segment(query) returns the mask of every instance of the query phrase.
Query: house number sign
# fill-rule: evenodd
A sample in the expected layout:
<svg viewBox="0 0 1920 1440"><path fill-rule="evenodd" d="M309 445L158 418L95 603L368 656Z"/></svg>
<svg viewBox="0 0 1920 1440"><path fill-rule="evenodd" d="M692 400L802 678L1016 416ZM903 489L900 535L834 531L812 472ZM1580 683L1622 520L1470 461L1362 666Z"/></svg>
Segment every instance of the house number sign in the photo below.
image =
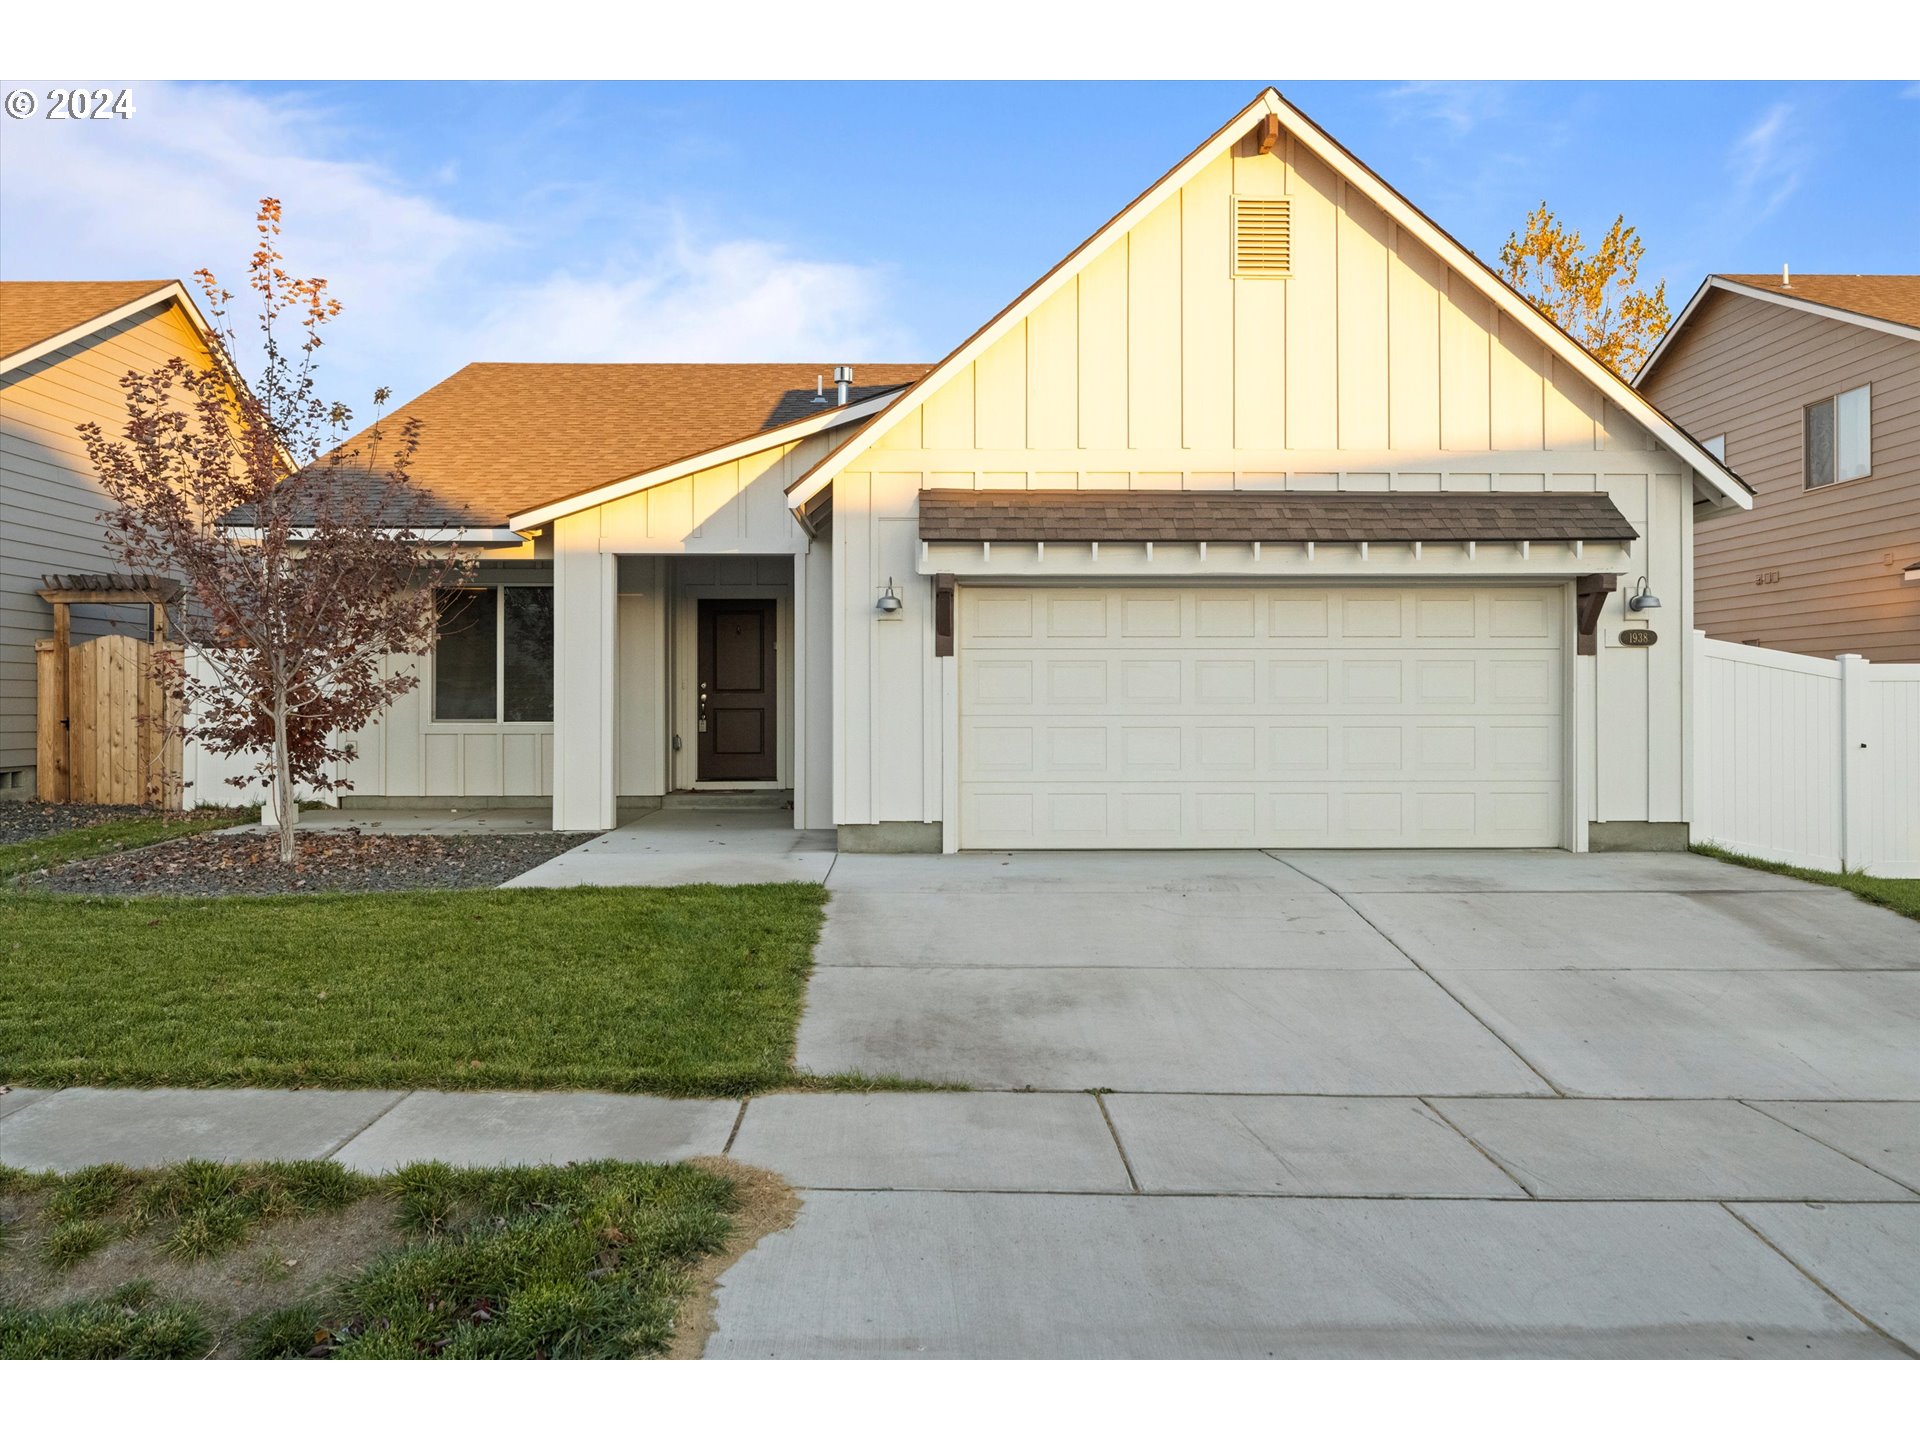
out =
<svg viewBox="0 0 1920 1440"><path fill-rule="evenodd" d="M1647 648L1657 644L1658 634L1650 629L1628 629L1620 632L1618 639L1621 646L1632 648Z"/></svg>

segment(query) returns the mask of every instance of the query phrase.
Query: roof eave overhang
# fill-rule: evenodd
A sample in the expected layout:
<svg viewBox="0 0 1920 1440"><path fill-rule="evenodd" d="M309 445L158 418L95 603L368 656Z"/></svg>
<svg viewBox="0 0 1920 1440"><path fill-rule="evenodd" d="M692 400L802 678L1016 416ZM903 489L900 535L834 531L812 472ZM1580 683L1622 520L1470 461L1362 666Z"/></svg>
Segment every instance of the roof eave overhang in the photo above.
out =
<svg viewBox="0 0 1920 1440"><path fill-rule="evenodd" d="M1709 275L1696 290L1680 314L1667 328L1636 372L1631 385L1637 390L1646 381L1674 338L1682 331L1708 294L1716 290L1774 304L1907 339L1920 342L1920 328L1807 299L1743 284L1718 275Z"/></svg>
<svg viewBox="0 0 1920 1440"><path fill-rule="evenodd" d="M895 389L841 406L829 405L819 414L751 434L720 446L511 515L506 524L516 531L544 526L564 516L599 506L697 472L743 458L877 415L901 397L905 389Z"/></svg>
<svg viewBox="0 0 1920 1440"><path fill-rule="evenodd" d="M1751 509L1752 495L1745 483L1628 384L1546 319L1489 268L1269 86L1250 104L902 395L899 403L789 486L788 503L796 511L904 417L1099 256L1108 245L1242 137L1261 115L1271 115L1311 152L1449 264L1553 354L1571 366L1682 458L1708 487L1724 495L1724 503Z"/></svg>
<svg viewBox="0 0 1920 1440"><path fill-rule="evenodd" d="M382 527L380 533L391 535L405 534L424 544L455 544L477 546L517 546L525 543L526 537L513 528L499 527ZM215 528L230 539L256 543L265 539L267 532L264 527L220 524ZM313 539L317 528L309 526L295 526L288 529L288 539L295 544Z"/></svg>
<svg viewBox="0 0 1920 1440"><path fill-rule="evenodd" d="M164 303L176 303L202 340L210 347L216 343L214 332L184 286L179 281L172 281L46 339L0 358L0 374L5 374L34 362L98 331Z"/></svg>

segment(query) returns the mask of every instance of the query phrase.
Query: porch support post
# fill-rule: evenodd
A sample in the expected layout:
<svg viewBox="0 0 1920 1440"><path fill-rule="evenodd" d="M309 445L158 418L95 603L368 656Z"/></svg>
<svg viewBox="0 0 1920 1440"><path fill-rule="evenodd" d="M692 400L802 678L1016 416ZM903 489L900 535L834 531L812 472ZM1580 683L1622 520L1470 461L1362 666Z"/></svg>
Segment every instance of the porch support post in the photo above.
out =
<svg viewBox="0 0 1920 1440"><path fill-rule="evenodd" d="M617 556L600 553L597 509L557 520L554 546L555 628L553 823L557 830L606 830L615 826Z"/></svg>

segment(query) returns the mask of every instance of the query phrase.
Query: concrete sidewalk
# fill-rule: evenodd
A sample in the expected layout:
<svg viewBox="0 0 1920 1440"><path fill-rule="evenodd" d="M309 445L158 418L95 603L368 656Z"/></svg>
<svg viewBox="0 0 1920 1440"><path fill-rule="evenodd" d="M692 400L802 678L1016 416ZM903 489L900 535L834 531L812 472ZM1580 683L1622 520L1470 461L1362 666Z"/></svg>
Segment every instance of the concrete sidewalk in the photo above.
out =
<svg viewBox="0 0 1920 1440"><path fill-rule="evenodd" d="M374 1174L420 1159L492 1165L614 1158L664 1162L715 1153L783 1173L804 1195L797 1225L763 1241L724 1278L711 1356L1261 1356L1265 1355L1894 1356L1920 1351L1920 1103L1793 1103L1115 1093L782 1093L742 1102L573 1093L71 1090L0 1094L0 1163L33 1170L188 1159L325 1158Z"/></svg>

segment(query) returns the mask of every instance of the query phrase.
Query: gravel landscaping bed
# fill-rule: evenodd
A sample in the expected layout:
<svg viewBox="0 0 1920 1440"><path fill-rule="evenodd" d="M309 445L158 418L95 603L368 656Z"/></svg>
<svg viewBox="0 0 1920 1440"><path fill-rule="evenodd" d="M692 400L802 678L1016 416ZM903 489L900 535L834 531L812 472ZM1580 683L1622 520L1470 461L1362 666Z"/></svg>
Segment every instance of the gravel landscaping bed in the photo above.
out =
<svg viewBox="0 0 1920 1440"><path fill-rule="evenodd" d="M36 802L0 803L0 846L39 839L110 820L138 818L161 813L141 806L75 804L44 804Z"/></svg>
<svg viewBox="0 0 1920 1440"><path fill-rule="evenodd" d="M293 867L278 864L276 836L259 834L203 834L125 853L72 862L30 879L32 890L116 897L151 896L201 897L492 888L591 838L583 832L486 835L409 835L342 829L302 834Z"/></svg>

